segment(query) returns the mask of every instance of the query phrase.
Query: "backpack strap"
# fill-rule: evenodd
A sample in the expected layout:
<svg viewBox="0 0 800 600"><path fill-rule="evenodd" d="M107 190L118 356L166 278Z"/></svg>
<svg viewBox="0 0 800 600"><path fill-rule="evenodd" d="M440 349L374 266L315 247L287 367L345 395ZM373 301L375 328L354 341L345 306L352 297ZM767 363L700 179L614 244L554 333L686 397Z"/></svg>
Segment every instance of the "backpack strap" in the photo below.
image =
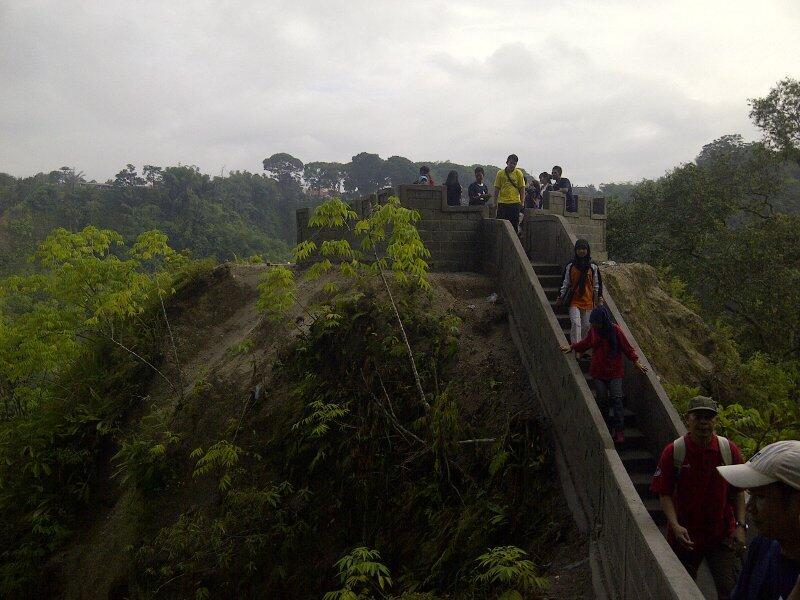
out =
<svg viewBox="0 0 800 600"><path fill-rule="evenodd" d="M730 443L728 439L722 436L717 436L719 447L723 462L723 465L727 466L732 464L732 453Z"/></svg>
<svg viewBox="0 0 800 600"><path fill-rule="evenodd" d="M603 298L603 284L601 271L598 264L596 262L592 262L592 266L596 276L598 283L598 296Z"/></svg>
<svg viewBox="0 0 800 600"><path fill-rule="evenodd" d="M503 169L504 172L508 180L517 191L521 191L521 189L511 177L505 169ZM514 172L515 174L516 170L516 168Z"/></svg>
<svg viewBox="0 0 800 600"><path fill-rule="evenodd" d="M685 459L686 453L686 445L684 437L681 437L673 441L673 462L675 470L679 473L682 465Z"/></svg>
<svg viewBox="0 0 800 600"><path fill-rule="evenodd" d="M678 473L680 470L686 455L686 446L685 439L682 437L677 439L673 443L673 464ZM732 464L732 452L730 442L727 438L718 435L717 437L720 453L722 457L723 465L727 466Z"/></svg>

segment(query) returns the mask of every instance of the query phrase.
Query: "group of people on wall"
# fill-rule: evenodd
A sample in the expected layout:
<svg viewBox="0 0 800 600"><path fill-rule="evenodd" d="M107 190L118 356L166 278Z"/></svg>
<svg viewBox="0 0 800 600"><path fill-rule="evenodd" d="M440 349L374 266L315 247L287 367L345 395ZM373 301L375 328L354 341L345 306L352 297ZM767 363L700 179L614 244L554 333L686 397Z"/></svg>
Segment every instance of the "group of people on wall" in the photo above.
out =
<svg viewBox="0 0 800 600"><path fill-rule="evenodd" d="M684 416L688 432L663 449L649 489L658 496L667 521L667 539L680 561L694 579L703 560L708 564L719 600L800 600L800 441L782 441L767 445L745 463L741 452L735 443L716 433L718 405L711 397L697 396L692 399ZM600 408L608 422L614 444L624 443L624 356L643 372L648 370L603 301L602 274L597 264L592 261L589 243L581 238L574 246L574 257L564 266L562 282L556 304L568 306L570 319L570 344L562 346L562 352L591 353L589 373L594 383ZM759 535L749 540L747 512ZM745 490L749 490L749 502L745 498Z"/></svg>
<svg viewBox="0 0 800 600"><path fill-rule="evenodd" d="M515 154L510 154L507 159L505 168L500 170L495 176L493 193L485 182L485 172L482 166L476 167L474 171L475 180L469 184L465 199L457 171L451 169L444 183L446 190L447 204L451 206L460 206L464 200L469 205L497 205L497 218L509 220L514 226L518 227L521 210L525 208L541 208L545 192L552 191L564 193L566 200L567 210L573 212L577 211L577 199L573 194L571 181L563 175L563 167L555 165L550 172L544 171L539 174L538 179L528 179L521 169L517 168L519 157ZM420 167L418 179L413 183L424 185L435 185L429 166L424 165Z"/></svg>

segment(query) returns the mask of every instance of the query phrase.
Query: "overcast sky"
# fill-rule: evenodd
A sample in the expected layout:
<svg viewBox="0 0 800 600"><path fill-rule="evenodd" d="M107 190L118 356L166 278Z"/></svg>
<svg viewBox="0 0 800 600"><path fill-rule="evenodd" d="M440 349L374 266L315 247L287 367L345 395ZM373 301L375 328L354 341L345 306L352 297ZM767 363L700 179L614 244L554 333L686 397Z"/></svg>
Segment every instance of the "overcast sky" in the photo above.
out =
<svg viewBox="0 0 800 600"><path fill-rule="evenodd" d="M379 0L150 2L0 0L0 170L20 176L70 165L101 181L111 177L127 163L164 165L193 164L210 173L240 169L260 171L262 158L283 150L305 160L347 161L360 151L426 160L503 164L507 153L518 153L521 165L534 173L560 163L575 185L656 177L680 163L694 159L703 145L729 132L755 140L759 134L749 122L747 99L765 95L780 78L800 76L800 0L615 0L456 2Z"/></svg>

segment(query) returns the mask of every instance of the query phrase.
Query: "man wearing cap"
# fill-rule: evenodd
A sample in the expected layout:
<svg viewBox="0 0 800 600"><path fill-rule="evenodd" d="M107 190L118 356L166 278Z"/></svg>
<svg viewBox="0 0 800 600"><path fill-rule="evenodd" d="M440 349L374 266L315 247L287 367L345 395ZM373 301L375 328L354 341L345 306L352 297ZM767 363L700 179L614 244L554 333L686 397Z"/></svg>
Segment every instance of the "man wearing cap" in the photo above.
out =
<svg viewBox="0 0 800 600"><path fill-rule="evenodd" d="M662 453L651 486L652 491L659 494L662 508L668 520L667 539L679 559L694 578L703 559L707 560L720 600L729 598L739 572L745 537L745 504L743 491L731 487L719 474L715 468L721 465L741 464L743 460L738 447L727 439L714 434L718 409L716 402L709 397L697 396L691 400L686 414L687 434L666 446Z"/></svg>
<svg viewBox="0 0 800 600"><path fill-rule="evenodd" d="M749 489L750 498L746 507L759 534L751 543L743 568L732 597L737 600L753 599L768 600L787 599L800 592L800 524L800 441L781 441L766 446L743 465L719 466L718 471L732 486Z"/></svg>

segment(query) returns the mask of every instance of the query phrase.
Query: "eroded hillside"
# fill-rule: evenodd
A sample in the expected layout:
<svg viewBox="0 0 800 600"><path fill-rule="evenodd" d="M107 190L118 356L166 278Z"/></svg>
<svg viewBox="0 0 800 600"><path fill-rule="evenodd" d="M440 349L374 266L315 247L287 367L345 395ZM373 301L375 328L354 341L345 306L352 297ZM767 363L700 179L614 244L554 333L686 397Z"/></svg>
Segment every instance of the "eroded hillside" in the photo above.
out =
<svg viewBox="0 0 800 600"><path fill-rule="evenodd" d="M299 284L297 305L278 323L266 320L256 306L258 277L268 267L221 265L182 289L169 311L178 352L165 345L164 356L177 357L183 376L183 399L157 380L139 411L128 420L114 467L121 475L106 482L106 495L82 525L77 541L48 565L51 575L68 598L185 597L316 597L337 587L336 561L358 545L378 549L394 580L393 595L416 589L432 593L415 597L485 598L491 589L478 583L477 558L491 547L517 546L527 551L539 575L550 579L551 589L537 591L538 597L586 596L590 588L585 546L573 527L556 478L548 436L512 342L503 306L491 302L492 282L479 274L432 275L432 292L402 299L401 308L430 408L419 404L395 324L382 293L370 286L329 306L325 324L310 306L323 297L323 282ZM163 370L176 372L173 357Z"/></svg>
<svg viewBox="0 0 800 600"><path fill-rule="evenodd" d="M714 368L711 358L715 350L710 330L701 317L670 295L661 287L655 270L649 265L638 263L629 263L603 267L602 273L604 284L608 288L632 333L661 378L667 383L697 386L707 381Z"/></svg>

